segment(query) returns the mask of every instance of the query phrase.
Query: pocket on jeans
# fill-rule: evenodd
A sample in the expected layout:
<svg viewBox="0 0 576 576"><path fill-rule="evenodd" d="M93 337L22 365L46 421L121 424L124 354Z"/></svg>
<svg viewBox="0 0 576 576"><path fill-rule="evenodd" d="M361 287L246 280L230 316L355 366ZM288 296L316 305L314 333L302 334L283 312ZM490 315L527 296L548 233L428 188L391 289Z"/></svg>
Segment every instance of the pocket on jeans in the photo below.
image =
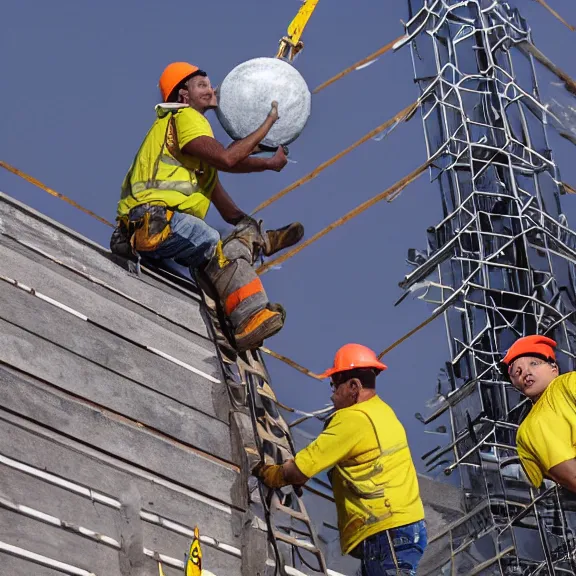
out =
<svg viewBox="0 0 576 576"><path fill-rule="evenodd" d="M415 544L414 543L414 538L406 536L406 535L401 534L399 535L393 535L391 536L392 544L394 548L402 546L411 545Z"/></svg>

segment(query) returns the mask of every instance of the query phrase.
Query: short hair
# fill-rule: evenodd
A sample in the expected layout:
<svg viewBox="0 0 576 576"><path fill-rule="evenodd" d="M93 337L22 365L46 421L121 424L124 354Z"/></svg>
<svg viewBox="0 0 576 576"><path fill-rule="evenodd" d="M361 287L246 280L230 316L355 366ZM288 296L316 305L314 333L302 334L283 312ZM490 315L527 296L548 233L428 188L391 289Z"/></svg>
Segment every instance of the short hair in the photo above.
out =
<svg viewBox="0 0 576 576"><path fill-rule="evenodd" d="M354 378L359 380L364 388L371 389L375 389L376 383L376 378L381 371L374 368L355 368L334 374L338 382L342 383Z"/></svg>
<svg viewBox="0 0 576 576"><path fill-rule="evenodd" d="M180 89L185 88L187 82L193 77L198 76L207 77L207 73L202 70L197 70L182 80L172 91L168 97L167 100L168 103L177 103Z"/></svg>

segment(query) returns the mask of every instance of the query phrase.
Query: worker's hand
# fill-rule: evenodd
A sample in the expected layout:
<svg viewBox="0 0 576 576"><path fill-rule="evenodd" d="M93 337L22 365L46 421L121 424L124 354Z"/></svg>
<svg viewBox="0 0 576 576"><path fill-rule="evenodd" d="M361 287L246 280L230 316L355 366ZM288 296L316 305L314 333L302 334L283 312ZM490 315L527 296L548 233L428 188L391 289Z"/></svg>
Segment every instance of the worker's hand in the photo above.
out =
<svg viewBox="0 0 576 576"><path fill-rule="evenodd" d="M279 119L278 108L278 103L277 101L273 101L271 105L271 109L268 115L268 118L274 123Z"/></svg>
<svg viewBox="0 0 576 576"><path fill-rule="evenodd" d="M261 463L255 467L252 473L257 477L267 486L271 488L280 488L286 486L287 484L284 479L282 465L270 465Z"/></svg>
<svg viewBox="0 0 576 576"><path fill-rule="evenodd" d="M270 170L275 170L273 171L279 172L285 167L288 161L284 150L283 146L279 146L275 153L273 157L269 159L268 165Z"/></svg>

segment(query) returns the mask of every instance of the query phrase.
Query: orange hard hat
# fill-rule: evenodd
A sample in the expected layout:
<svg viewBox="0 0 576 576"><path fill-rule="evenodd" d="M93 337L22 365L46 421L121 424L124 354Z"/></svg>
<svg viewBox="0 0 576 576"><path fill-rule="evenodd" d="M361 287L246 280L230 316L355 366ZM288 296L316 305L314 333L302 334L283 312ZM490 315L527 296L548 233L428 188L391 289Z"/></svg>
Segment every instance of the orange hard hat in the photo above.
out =
<svg viewBox="0 0 576 576"><path fill-rule="evenodd" d="M184 62L174 62L167 66L162 73L159 82L159 86L163 101L167 102L170 95L177 86L188 77L200 70L197 66Z"/></svg>
<svg viewBox="0 0 576 576"><path fill-rule="evenodd" d="M517 358L524 356L531 356L542 357L546 359L556 359L554 349L557 344L554 340L545 336L537 335L531 335L519 339L509 348L502 362L509 367Z"/></svg>
<svg viewBox="0 0 576 576"><path fill-rule="evenodd" d="M379 361L374 351L363 345L353 343L349 343L341 347L335 354L333 367L329 369L319 376L322 378L328 378L336 373L359 368L373 368L379 371L387 370L387 366Z"/></svg>

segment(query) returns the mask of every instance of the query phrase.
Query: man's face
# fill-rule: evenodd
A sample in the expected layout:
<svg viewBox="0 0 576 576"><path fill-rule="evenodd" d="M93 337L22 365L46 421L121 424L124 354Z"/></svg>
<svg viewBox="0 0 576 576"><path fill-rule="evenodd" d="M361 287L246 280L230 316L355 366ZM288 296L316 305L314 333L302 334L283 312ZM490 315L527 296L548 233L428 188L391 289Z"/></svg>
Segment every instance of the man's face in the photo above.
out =
<svg viewBox="0 0 576 576"><path fill-rule="evenodd" d="M535 400L544 392L553 379L558 376L558 367L537 357L521 357L513 362L509 369L509 373L513 386L530 399Z"/></svg>
<svg viewBox="0 0 576 576"><path fill-rule="evenodd" d="M346 380L342 380L339 373L332 375L331 384L330 384L333 392L331 399L336 410L348 407L354 405L357 401L359 392L361 385L356 378Z"/></svg>
<svg viewBox="0 0 576 576"><path fill-rule="evenodd" d="M217 97L208 77L199 76L195 76L186 83L187 89L184 95L184 101L196 110L203 113L207 110L217 107Z"/></svg>

